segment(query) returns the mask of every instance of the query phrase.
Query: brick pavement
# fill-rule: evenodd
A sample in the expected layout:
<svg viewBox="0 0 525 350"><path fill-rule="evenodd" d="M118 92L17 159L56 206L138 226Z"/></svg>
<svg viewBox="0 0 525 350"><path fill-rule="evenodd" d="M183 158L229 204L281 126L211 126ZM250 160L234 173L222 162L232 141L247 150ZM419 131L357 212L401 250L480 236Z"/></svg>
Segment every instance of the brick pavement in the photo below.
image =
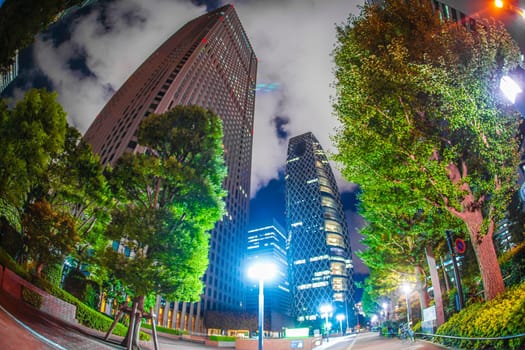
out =
<svg viewBox="0 0 525 350"><path fill-rule="evenodd" d="M12 349L28 349L35 350L39 349L96 350L105 350L124 349L119 344L123 337L112 336L108 342L103 340L104 333L99 331L93 330L78 324L69 323L42 313L36 309L0 291L0 304L5 311L2 310L2 319L5 320L7 328L3 332L0 342L0 348L5 349L10 344L25 344L23 346ZM47 344L36 336L31 334L31 330L52 342ZM20 325L8 315L10 315L21 322Z"/></svg>

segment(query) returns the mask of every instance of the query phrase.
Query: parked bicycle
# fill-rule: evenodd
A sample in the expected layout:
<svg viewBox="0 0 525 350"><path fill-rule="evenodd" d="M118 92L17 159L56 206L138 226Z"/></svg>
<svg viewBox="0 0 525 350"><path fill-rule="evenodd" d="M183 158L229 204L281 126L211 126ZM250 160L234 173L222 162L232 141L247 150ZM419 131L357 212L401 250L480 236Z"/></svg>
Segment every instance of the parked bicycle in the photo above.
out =
<svg viewBox="0 0 525 350"><path fill-rule="evenodd" d="M413 331L408 323L405 323L401 325L400 330L400 337L402 340L406 339L412 342L416 341L415 340L414 335L414 331Z"/></svg>

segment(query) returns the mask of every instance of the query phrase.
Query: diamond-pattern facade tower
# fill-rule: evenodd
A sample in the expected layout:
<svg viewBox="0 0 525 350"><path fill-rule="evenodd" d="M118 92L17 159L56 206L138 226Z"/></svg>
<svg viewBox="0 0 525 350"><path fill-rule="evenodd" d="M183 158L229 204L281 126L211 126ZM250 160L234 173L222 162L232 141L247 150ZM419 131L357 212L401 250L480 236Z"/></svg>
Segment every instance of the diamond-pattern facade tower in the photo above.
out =
<svg viewBox="0 0 525 350"><path fill-rule="evenodd" d="M343 313L348 321L349 311L352 315L353 285L353 268L347 227L337 185L325 153L313 133L306 133L289 139L286 172L286 211L288 236L288 256L290 272L290 283L292 294L292 314L299 323L320 323L324 318L319 308L323 305L331 305L333 311L329 315L335 322L335 315Z"/></svg>
<svg viewBox="0 0 525 350"><path fill-rule="evenodd" d="M243 290L243 272L241 264L245 251L248 218L257 59L233 6L227 5L189 22L173 35L144 62L114 95L102 110L84 136L104 163L113 165L124 152L140 152L144 149L137 144L136 131L143 118L151 113L162 113L177 105L198 105L212 110L220 116L223 122L225 158L228 174L224 185L228 192L226 200L227 215L219 222L211 233L209 260L209 267L204 277L205 290L199 303L190 303L159 301L156 311L162 326L200 332L204 330L203 316L206 310L242 310Z"/></svg>

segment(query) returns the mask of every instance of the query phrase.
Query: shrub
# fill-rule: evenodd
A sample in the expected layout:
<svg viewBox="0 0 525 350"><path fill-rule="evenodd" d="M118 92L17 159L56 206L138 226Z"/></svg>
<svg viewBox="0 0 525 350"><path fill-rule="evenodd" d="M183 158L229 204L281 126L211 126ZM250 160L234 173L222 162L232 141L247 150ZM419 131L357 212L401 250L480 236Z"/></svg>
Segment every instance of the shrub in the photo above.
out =
<svg viewBox="0 0 525 350"><path fill-rule="evenodd" d="M26 302L28 304L38 309L40 309L41 305L42 305L43 299L42 295L24 286L22 286L21 292L22 300Z"/></svg>
<svg viewBox="0 0 525 350"><path fill-rule="evenodd" d="M81 324L94 329L102 331L107 331L111 325L113 321L110 317L87 306L78 299L62 289L45 280L34 277L24 270L0 247L0 263L16 273L16 274L44 290L50 294L64 301L76 306L76 319ZM127 328L120 323L118 323L113 333L120 336L125 336L127 332ZM151 338L148 334L141 332L140 335L140 340L148 340ZM24 298L24 289L30 290L26 288L22 288L22 298ZM29 301L24 299L26 302L30 303ZM38 309L41 305L41 301L38 307Z"/></svg>
<svg viewBox="0 0 525 350"><path fill-rule="evenodd" d="M25 279L29 281L31 281L31 277L29 273L25 270L18 264L15 261L1 246L0 249L0 264L6 267L18 275Z"/></svg>
<svg viewBox="0 0 525 350"><path fill-rule="evenodd" d="M209 338L210 341L235 341L236 339L236 337L230 336L212 335L210 335Z"/></svg>
<svg viewBox="0 0 525 350"><path fill-rule="evenodd" d="M521 334L525 332L525 324L523 321L525 318L525 283L506 290L507 292L488 302L474 304L464 309L452 317L438 329L437 334L449 335L463 337L497 337ZM490 347L497 350L502 349L523 349L525 346L525 338L518 338L508 342L500 341L479 341L463 340L441 339L440 341L445 344L461 348L472 349L486 349Z"/></svg>
<svg viewBox="0 0 525 350"><path fill-rule="evenodd" d="M176 329L168 328L160 326L156 326L157 333L158 332L166 333L176 335L182 335L189 334L189 332L185 330ZM143 323L142 326L143 327L147 329L152 329L152 327L151 325L147 323Z"/></svg>
<svg viewBox="0 0 525 350"><path fill-rule="evenodd" d="M518 245L514 247L510 250L506 252L498 259L501 267L502 273L505 277L505 282L506 286L511 286L519 284L525 280L525 242L523 242Z"/></svg>

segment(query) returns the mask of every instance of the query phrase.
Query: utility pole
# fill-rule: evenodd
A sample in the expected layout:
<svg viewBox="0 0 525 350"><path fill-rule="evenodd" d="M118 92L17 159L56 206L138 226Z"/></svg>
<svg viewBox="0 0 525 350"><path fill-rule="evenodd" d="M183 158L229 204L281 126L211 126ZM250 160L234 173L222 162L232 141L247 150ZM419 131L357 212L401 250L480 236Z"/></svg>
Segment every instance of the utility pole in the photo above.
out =
<svg viewBox="0 0 525 350"><path fill-rule="evenodd" d="M453 264L454 276L457 292L458 300L457 298L458 304L458 312L464 308L464 300L461 282L460 278L459 269L457 264L455 251L454 247L452 243L452 230L446 230L446 238Z"/></svg>

